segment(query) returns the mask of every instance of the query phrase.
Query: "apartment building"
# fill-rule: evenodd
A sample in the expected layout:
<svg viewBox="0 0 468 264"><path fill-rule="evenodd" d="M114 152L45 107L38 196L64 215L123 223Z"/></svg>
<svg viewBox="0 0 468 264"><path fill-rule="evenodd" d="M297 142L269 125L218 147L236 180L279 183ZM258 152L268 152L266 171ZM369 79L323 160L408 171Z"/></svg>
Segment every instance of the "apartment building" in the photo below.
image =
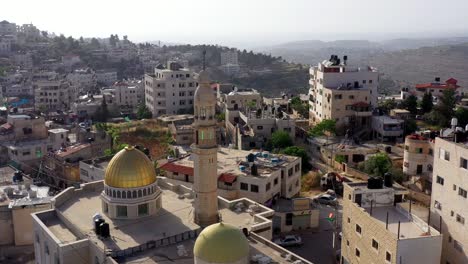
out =
<svg viewBox="0 0 468 264"><path fill-rule="evenodd" d="M404 152L403 161L403 172L407 175L413 177L413 181L419 180L423 186L424 190L427 185L430 190L430 184L432 181L432 177L434 157L433 155L434 151L434 140L428 138L421 135L413 134L415 135L410 135L405 138Z"/></svg>
<svg viewBox="0 0 468 264"><path fill-rule="evenodd" d="M230 200L237 199L241 197L248 198L262 204L268 204L280 197L288 198L292 198L299 194L301 186L301 158L284 155L273 155L267 152L252 152L221 147L218 151L217 159L218 165L218 195ZM191 187L194 181L193 174L193 161L191 155L160 166L168 180L174 180L177 184L181 184Z"/></svg>
<svg viewBox="0 0 468 264"><path fill-rule="evenodd" d="M435 82L416 84L413 91L412 91L418 98L422 98L424 94L429 93L433 96L437 98L442 96L444 91L447 90L452 90L454 91L456 95L460 95L459 90L460 86L456 84L459 82L454 78L450 78L443 83L441 82L440 77L436 77L434 81Z"/></svg>
<svg viewBox="0 0 468 264"><path fill-rule="evenodd" d="M347 56L343 56L343 60L332 54L331 58L320 63L316 66L310 68L310 88L309 93L310 115L310 124L313 125L318 123L325 119L331 119L336 120L337 127L341 130L350 129L357 131L363 129L369 129L370 125L373 108L377 105L379 73L375 68L369 66L361 67L350 66L347 62Z"/></svg>
<svg viewBox="0 0 468 264"><path fill-rule="evenodd" d="M117 82L117 72L114 70L97 70L95 74L96 76L96 82L102 84L107 85L111 85Z"/></svg>
<svg viewBox="0 0 468 264"><path fill-rule="evenodd" d="M373 138L377 139L381 141L392 141L390 142L400 141L400 143L403 139L404 129L404 120L399 119L390 117L390 116L383 115L381 116L372 116L371 120L372 134Z"/></svg>
<svg viewBox="0 0 468 264"><path fill-rule="evenodd" d="M112 104L118 109L123 107L127 107L131 108L135 113L139 105L144 103L145 93L145 89L142 81L138 80L132 80L128 81L115 82L111 87L102 90L104 95L108 93L112 94L113 100Z"/></svg>
<svg viewBox="0 0 468 264"><path fill-rule="evenodd" d="M276 107L272 106L262 109L248 108L242 111L226 109L225 113L226 135L229 142L239 149L248 150L256 148L259 149L264 148L268 140L275 131L283 131L288 132L292 139L294 139L296 129L295 124L295 120L291 119Z"/></svg>
<svg viewBox="0 0 468 264"><path fill-rule="evenodd" d="M437 264L441 263L442 235L436 230L406 209L403 205L402 200L407 191L399 186L392 186L391 178L385 180L385 185L382 178L370 178L368 182L362 182L344 183L341 251L341 263L347 264L354 263L387 263L391 264L410 263L426 263Z"/></svg>
<svg viewBox="0 0 468 264"><path fill-rule="evenodd" d="M232 64L239 64L238 61L238 54L237 50L227 50L229 51L224 51L220 53L221 62L220 60L221 65Z"/></svg>
<svg viewBox="0 0 468 264"><path fill-rule="evenodd" d="M166 114L176 114L191 113L193 110L193 100L195 90L198 84L195 78L195 74L191 71L174 62L169 62L166 68L161 64L156 67L153 74L145 74L145 103L155 117Z"/></svg>
<svg viewBox="0 0 468 264"><path fill-rule="evenodd" d="M40 80L33 83L35 94L34 101L36 110L47 111L68 110L70 106L71 97L70 92L70 86L68 82L61 80L52 80L50 81Z"/></svg>
<svg viewBox="0 0 468 264"><path fill-rule="evenodd" d="M17 27L15 23L11 23L5 20L1 21L0 22L0 36L7 35L16 35L17 33Z"/></svg>
<svg viewBox="0 0 468 264"><path fill-rule="evenodd" d="M97 78L95 73L92 69L88 68L83 68L81 69L77 69L67 75L66 78L71 84L71 85L75 86L79 88L79 92L84 92L92 90L96 86L97 82Z"/></svg>
<svg viewBox="0 0 468 264"><path fill-rule="evenodd" d="M2 142L14 140L15 141L27 140L42 139L47 138L47 129L45 125L45 121L44 117L40 116L32 115L8 115L7 118L6 123L2 124L0 131L0 141Z"/></svg>
<svg viewBox="0 0 468 264"><path fill-rule="evenodd" d="M261 109L263 100L261 94L257 90L248 88L240 89L236 87L232 87L232 89L226 93L220 93L218 100L222 110L228 109L231 110L244 110L248 108Z"/></svg>
<svg viewBox="0 0 468 264"><path fill-rule="evenodd" d="M468 215L468 183L467 179L468 173L468 132L457 132L454 138L436 138L434 146L434 159L432 184L431 207L431 224L436 227L442 229L443 239L443 246L441 263L468 263L468 238L466 235L468 232L468 222L464 222Z"/></svg>

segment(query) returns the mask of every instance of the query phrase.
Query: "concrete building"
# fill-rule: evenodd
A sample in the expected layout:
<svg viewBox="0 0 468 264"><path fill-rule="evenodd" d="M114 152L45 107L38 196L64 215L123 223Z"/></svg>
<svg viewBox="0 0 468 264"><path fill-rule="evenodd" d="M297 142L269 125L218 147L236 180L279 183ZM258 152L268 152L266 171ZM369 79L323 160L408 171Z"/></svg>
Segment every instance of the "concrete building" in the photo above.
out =
<svg viewBox="0 0 468 264"><path fill-rule="evenodd" d="M96 82L105 85L111 85L117 82L117 72L114 70L98 70L95 72L96 78Z"/></svg>
<svg viewBox="0 0 468 264"><path fill-rule="evenodd" d="M458 133L456 140L452 139L436 138L434 146L434 158L431 203L431 225L442 230L443 238L443 246L441 263L468 263L468 239L466 235L468 231L467 224L464 219L468 217L468 205L467 198L468 184L466 180L468 173L468 149L467 132Z"/></svg>
<svg viewBox="0 0 468 264"><path fill-rule="evenodd" d="M432 177L434 157L433 155L434 151L434 141L429 138L419 135L410 135L405 138L404 154L403 165L403 172L407 175L412 177L414 181L422 181L423 188L424 187L428 186L430 191L430 186L432 182Z"/></svg>
<svg viewBox="0 0 468 264"><path fill-rule="evenodd" d="M33 245L33 222L30 214L52 208L51 201L49 194L49 187L39 187L31 184L31 180L21 174L22 181L18 182L13 182L15 175L15 171L10 167L0 167L0 234L0 247ZM2 257L5 257L3 252Z"/></svg>
<svg viewBox="0 0 468 264"><path fill-rule="evenodd" d="M429 93L433 96L437 98L442 96L444 91L447 90L453 90L455 93L455 95L460 95L459 90L460 86L456 84L459 82L455 79L451 78L445 81L445 83L441 83L439 77L436 77L434 82L428 83L416 84L413 92L418 98L422 98L424 94Z"/></svg>
<svg viewBox="0 0 468 264"><path fill-rule="evenodd" d="M325 119L331 119L336 120L337 127L342 131L348 129L352 129L355 133L361 130L369 130L373 108L377 106L379 72L374 68L369 66L363 67L355 67L347 64L347 55L341 61L336 55L332 55L330 60L326 60L320 63L316 66L310 68L310 88L309 93L310 115L310 124L313 125L318 123Z"/></svg>
<svg viewBox="0 0 468 264"><path fill-rule="evenodd" d="M232 64L239 64L238 61L238 54L237 50L227 50L229 51L225 51L221 52L220 56L221 60L220 63L221 65Z"/></svg>
<svg viewBox="0 0 468 264"><path fill-rule="evenodd" d="M168 127L174 141L177 145L190 145L194 142L193 133L193 126L191 125L177 125L173 123L168 126Z"/></svg>
<svg viewBox="0 0 468 264"><path fill-rule="evenodd" d="M24 24L20 27L19 28L19 33L20 33L24 36L27 41L35 41L40 39L41 37L41 33L39 29L35 26L32 24Z"/></svg>
<svg viewBox="0 0 468 264"><path fill-rule="evenodd" d="M217 197L216 166L216 144L213 131L215 126L208 117L214 114L215 99L205 96L210 93L207 75L203 71L200 75L200 86L197 90L195 112L198 119L195 123L196 144L194 146L195 166L194 171L198 177L193 190L181 185L176 185L156 176L153 164L144 153L132 147L124 148L112 158L105 172L105 180L80 185L80 188L69 188L54 197L54 209L33 214L35 237L34 245L36 262L40 264L57 263L115 263L124 261L135 262L160 263L166 262L168 258L178 263L194 263L199 264L218 263L245 264L253 257L262 254L263 262L271 261L282 263L286 261L306 264L311 263L298 256L270 242L272 234L272 219L274 211L245 198L231 201ZM249 236L248 241L241 232L242 228ZM163 251L165 258L149 257L159 255Z"/></svg>
<svg viewBox="0 0 468 264"><path fill-rule="evenodd" d="M71 73L67 74L66 79L70 82L72 86L74 86L78 87L78 91L81 92L85 92L93 90L96 87L97 81L96 73L92 69L88 68L80 68L82 69L77 69L75 70Z"/></svg>
<svg viewBox="0 0 468 264"><path fill-rule="evenodd" d="M408 110L404 109L391 109L389 114L391 118L406 120L410 119L412 116L412 115Z"/></svg>
<svg viewBox="0 0 468 264"><path fill-rule="evenodd" d="M38 81L34 82L34 87L35 95L34 99L35 105L34 105L36 110L49 111L64 110L68 110L70 106L71 98L70 92L69 88L70 86L68 82L59 80L53 81Z"/></svg>
<svg viewBox="0 0 468 264"><path fill-rule="evenodd" d="M386 182L387 186L383 186L382 180L372 178L369 182L362 182L344 183L341 252L341 263L430 263L437 264L441 263L442 235L435 229L413 214L402 207L401 203L403 196L407 193L406 189L396 186L391 187L391 180Z"/></svg>
<svg viewBox="0 0 468 264"><path fill-rule="evenodd" d="M237 87L233 87L232 90L226 93L220 93L219 98L219 102L223 110L227 109L232 110L245 110L250 107L254 109L261 109L263 100L261 94L257 90L253 89L238 89Z"/></svg>
<svg viewBox="0 0 468 264"><path fill-rule="evenodd" d="M79 55L69 54L70 55L65 55L61 57L61 61L64 66L67 67L72 67L72 66L81 62L81 59Z"/></svg>
<svg viewBox="0 0 468 264"><path fill-rule="evenodd" d="M29 140L44 139L48 137L48 133L45 124L45 120L43 116L15 114L17 115L8 115L7 118L6 123L2 124L0 132L0 142Z"/></svg>
<svg viewBox="0 0 468 264"><path fill-rule="evenodd" d="M5 41L1 39L0 40L0 54L7 54L11 52L11 43L9 41Z"/></svg>
<svg viewBox="0 0 468 264"><path fill-rule="evenodd" d="M161 65L156 67L153 74L145 74L145 101L147 106L155 117L166 114L176 114L191 113L193 110L193 100L195 90L198 84L195 78L195 74L191 71L185 68L183 68L177 63L169 63L167 68Z"/></svg>
<svg viewBox="0 0 468 264"><path fill-rule="evenodd" d="M234 110L226 109L225 113L226 135L228 142L237 148L242 150L259 149L264 148L267 142L275 131L284 131L289 133L293 140L295 137L295 120L291 119L276 107L268 107L265 109L252 109Z"/></svg>
<svg viewBox="0 0 468 264"><path fill-rule="evenodd" d="M106 169L112 157L108 156L103 156L105 157L94 158L86 160L81 161L79 162L80 176L80 181L86 183L86 182L90 182L104 180L105 172Z"/></svg>
<svg viewBox="0 0 468 264"><path fill-rule="evenodd" d="M279 199L273 207L272 207L275 211L275 216L273 220L273 228L278 229L282 233L287 233L295 231L307 230L310 229L317 230L319 226L319 217L320 211L311 203L309 198L295 198L291 199Z"/></svg>
<svg viewBox="0 0 468 264"><path fill-rule="evenodd" d="M134 80L132 81L127 81L115 82L111 87L103 89L102 92L104 94L111 94L113 99L112 103L107 103L116 109L129 109L134 114L137 110L138 106L145 102L145 92L143 83L139 80Z"/></svg>
<svg viewBox="0 0 468 264"><path fill-rule="evenodd" d="M280 197L288 198L292 198L298 195L301 187L301 159L297 157L282 155L275 155L264 152L254 152L256 168L252 171L251 166L246 157L253 152L226 148L220 148L217 152L217 156L218 168L217 172L218 186L218 195L230 200L245 197L262 204L269 204ZM168 180L177 184L182 184L191 188L194 181L194 159L190 156L167 163L161 166Z"/></svg>
<svg viewBox="0 0 468 264"><path fill-rule="evenodd" d="M9 35L14 35L14 37L17 33L17 27L15 23L11 23L5 20L1 21L0 22L0 36Z"/></svg>
<svg viewBox="0 0 468 264"><path fill-rule="evenodd" d="M388 116L372 116L372 132L373 138L383 141L402 141L404 132L404 120L392 118Z"/></svg>
<svg viewBox="0 0 468 264"><path fill-rule="evenodd" d="M102 99L103 101L104 96L103 94L97 95L90 95L86 95L80 96L71 104L70 110L74 113L81 118L88 118L93 116L102 104ZM113 105L109 102L114 100L112 100L112 95L106 95L106 102L108 105L110 111L114 110Z"/></svg>

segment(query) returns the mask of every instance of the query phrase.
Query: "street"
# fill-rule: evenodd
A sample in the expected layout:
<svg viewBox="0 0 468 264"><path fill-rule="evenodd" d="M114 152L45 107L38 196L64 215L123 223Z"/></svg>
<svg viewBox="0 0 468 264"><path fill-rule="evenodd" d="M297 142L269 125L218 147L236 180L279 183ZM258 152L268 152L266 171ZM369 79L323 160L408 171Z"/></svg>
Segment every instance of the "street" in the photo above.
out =
<svg viewBox="0 0 468 264"><path fill-rule="evenodd" d="M296 253L310 261L317 264L332 264L336 263L335 258L335 249L332 248L333 232L335 223L330 222L326 219L330 213L334 213L337 222L337 226L341 227L341 212L342 214L341 204L337 209L336 213L333 207L317 204L317 206L320 210L320 214L319 218L320 224L318 232L307 231L299 233L304 243L301 247L295 247L289 248L292 252ZM339 249L341 245L341 241L337 240L336 239L337 249ZM342 230L339 227L337 234Z"/></svg>

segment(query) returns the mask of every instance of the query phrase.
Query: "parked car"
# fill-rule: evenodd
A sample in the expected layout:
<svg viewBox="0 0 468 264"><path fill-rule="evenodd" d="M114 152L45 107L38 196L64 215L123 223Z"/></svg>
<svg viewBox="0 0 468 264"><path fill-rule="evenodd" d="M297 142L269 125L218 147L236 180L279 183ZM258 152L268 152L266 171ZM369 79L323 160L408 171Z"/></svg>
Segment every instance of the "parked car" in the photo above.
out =
<svg viewBox="0 0 468 264"><path fill-rule="evenodd" d="M283 238L278 239L274 240L274 243L284 247L291 246L297 246L302 245L302 239L300 236L294 235L288 235Z"/></svg>
<svg viewBox="0 0 468 264"><path fill-rule="evenodd" d="M338 201L336 197L329 194L321 194L317 196L316 195L313 199L313 202L322 204L326 205L330 205L334 206L338 205Z"/></svg>

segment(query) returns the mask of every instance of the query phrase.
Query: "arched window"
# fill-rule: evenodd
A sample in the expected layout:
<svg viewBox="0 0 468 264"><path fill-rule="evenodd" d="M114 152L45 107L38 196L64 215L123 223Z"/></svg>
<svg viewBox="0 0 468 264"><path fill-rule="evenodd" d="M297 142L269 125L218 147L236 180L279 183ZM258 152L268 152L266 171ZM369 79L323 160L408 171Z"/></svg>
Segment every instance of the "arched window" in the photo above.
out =
<svg viewBox="0 0 468 264"><path fill-rule="evenodd" d="M151 193L154 193L154 186L152 186L151 189Z"/></svg>
<svg viewBox="0 0 468 264"><path fill-rule="evenodd" d="M138 197L142 197L142 190L140 190L142 189L138 190Z"/></svg>
<svg viewBox="0 0 468 264"><path fill-rule="evenodd" d="M119 191L117 191L117 198L121 198L121 192Z"/></svg>
<svg viewBox="0 0 468 264"><path fill-rule="evenodd" d="M125 198L123 199L127 198L127 194L126 196L127 192L126 191L122 191L122 198Z"/></svg>
<svg viewBox="0 0 468 264"><path fill-rule="evenodd" d="M133 192L133 194L132 198L137 198L137 193L135 189Z"/></svg>
<svg viewBox="0 0 468 264"><path fill-rule="evenodd" d="M143 196L146 196L147 194L147 189L143 189Z"/></svg>
<svg viewBox="0 0 468 264"><path fill-rule="evenodd" d="M116 192L117 191L113 190L113 194L112 197L116 197Z"/></svg>
<svg viewBox="0 0 468 264"><path fill-rule="evenodd" d="M131 193L131 191L127 191L127 198L132 198Z"/></svg>

